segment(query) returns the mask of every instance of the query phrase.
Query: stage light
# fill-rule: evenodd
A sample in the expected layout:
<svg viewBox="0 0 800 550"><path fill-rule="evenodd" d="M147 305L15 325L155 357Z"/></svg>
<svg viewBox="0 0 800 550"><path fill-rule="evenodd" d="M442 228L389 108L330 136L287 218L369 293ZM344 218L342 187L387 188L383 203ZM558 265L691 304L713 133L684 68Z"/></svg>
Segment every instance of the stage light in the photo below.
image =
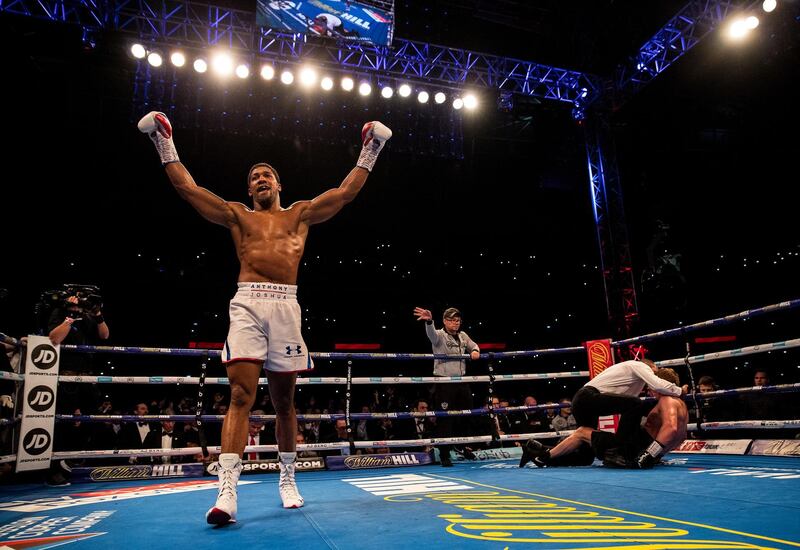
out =
<svg viewBox="0 0 800 550"><path fill-rule="evenodd" d="M777 4L776 0L764 0L762 7L763 10L768 13L773 11L776 8Z"/></svg>
<svg viewBox="0 0 800 550"><path fill-rule="evenodd" d="M249 67L245 64L241 64L236 67L235 75L241 79L245 79L249 77L250 71Z"/></svg>
<svg viewBox="0 0 800 550"><path fill-rule="evenodd" d="M401 97L408 97L411 93L412 92L411 87L407 84L402 84L399 89L398 91Z"/></svg>
<svg viewBox="0 0 800 550"><path fill-rule="evenodd" d="M321 81L321 88L327 91L331 90L333 87L333 80L329 77L324 77Z"/></svg>
<svg viewBox="0 0 800 550"><path fill-rule="evenodd" d="M348 77L344 77L341 82L342 89L346 91L349 91L353 90L354 86L354 82L352 78Z"/></svg>
<svg viewBox="0 0 800 550"><path fill-rule="evenodd" d="M470 94L468 94L463 98L464 102L464 107L471 110L476 108L478 103L477 99L474 95Z"/></svg>
<svg viewBox="0 0 800 550"><path fill-rule="evenodd" d="M147 53L145 48L143 45L136 43L131 46L131 53L134 57L138 59L142 59L146 57Z"/></svg>
<svg viewBox="0 0 800 550"><path fill-rule="evenodd" d="M387 99L392 97L394 93L394 89L389 86L384 86L381 91L381 93L382 97L387 98Z"/></svg>
<svg viewBox="0 0 800 550"><path fill-rule="evenodd" d="M366 96L370 94L372 89L370 84L366 82L362 82L359 86L359 94L363 96Z"/></svg>
<svg viewBox="0 0 800 550"><path fill-rule="evenodd" d="M425 103L429 100L429 96L428 92L424 91L420 91L422 92L419 92L417 98L419 102L424 104Z"/></svg>
<svg viewBox="0 0 800 550"><path fill-rule="evenodd" d="M284 70L281 74L280 78L282 83L287 85L291 84L294 80L294 76L292 72L288 70Z"/></svg>
<svg viewBox="0 0 800 550"><path fill-rule="evenodd" d="M234 68L233 60L229 54L220 52L213 55L211 62L211 66L214 72L221 76L225 77L233 74Z"/></svg>
<svg viewBox="0 0 800 550"><path fill-rule="evenodd" d="M733 21L730 25L728 31L730 37L734 39L741 39L747 34L748 30L746 22L744 18L740 18Z"/></svg>
<svg viewBox="0 0 800 550"><path fill-rule="evenodd" d="M207 71L208 67L207 63L204 59L200 58L199 58L194 61L193 66L194 70L199 73L204 73Z"/></svg>
<svg viewBox="0 0 800 550"><path fill-rule="evenodd" d="M446 100L446 96L443 92L439 92L435 94L434 99L437 104L441 104L445 102Z"/></svg>
<svg viewBox="0 0 800 550"><path fill-rule="evenodd" d="M759 19L755 16L750 16L746 18L745 23L746 27L751 30L757 28L759 24Z"/></svg>
<svg viewBox="0 0 800 550"><path fill-rule="evenodd" d="M163 64L163 59L160 53L156 51L149 53L147 57L148 62L154 67L159 67Z"/></svg>
<svg viewBox="0 0 800 550"><path fill-rule="evenodd" d="M186 61L185 55L181 52L173 52L170 57L171 62L174 66L178 67L182 67L185 65Z"/></svg>
<svg viewBox="0 0 800 550"><path fill-rule="evenodd" d="M300 72L299 79L302 86L306 87L310 87L316 83L318 79L318 75L314 69L310 67L303 67Z"/></svg>
<svg viewBox="0 0 800 550"><path fill-rule="evenodd" d="M260 72L261 76L264 80L270 80L274 78L275 72L274 68L270 65L263 65Z"/></svg>
<svg viewBox="0 0 800 550"><path fill-rule="evenodd" d="M464 106L464 102L461 98L457 98L453 101L452 105L455 110L459 110Z"/></svg>

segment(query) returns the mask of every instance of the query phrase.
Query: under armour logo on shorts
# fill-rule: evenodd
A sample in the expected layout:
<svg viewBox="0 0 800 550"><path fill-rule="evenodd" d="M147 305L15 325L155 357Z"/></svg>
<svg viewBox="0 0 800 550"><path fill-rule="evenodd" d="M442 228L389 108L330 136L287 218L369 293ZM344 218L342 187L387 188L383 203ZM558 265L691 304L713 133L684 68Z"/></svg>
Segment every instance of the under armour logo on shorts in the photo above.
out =
<svg viewBox="0 0 800 550"><path fill-rule="evenodd" d="M288 345L286 347L286 355L291 355L293 351L297 354L298 355L302 354L302 348L300 345L296 345L294 351L292 348L292 346Z"/></svg>

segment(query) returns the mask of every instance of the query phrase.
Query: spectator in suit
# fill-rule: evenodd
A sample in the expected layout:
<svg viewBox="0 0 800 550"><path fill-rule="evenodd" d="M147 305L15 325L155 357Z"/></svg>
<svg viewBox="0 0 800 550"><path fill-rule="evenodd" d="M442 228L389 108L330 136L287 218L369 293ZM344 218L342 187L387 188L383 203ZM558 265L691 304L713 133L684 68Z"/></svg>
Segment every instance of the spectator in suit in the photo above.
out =
<svg viewBox="0 0 800 550"><path fill-rule="evenodd" d="M373 436L377 431L377 420L370 420L362 419L357 421L356 421L353 427L354 439L360 441L368 441L372 440ZM361 413L371 413L370 407L367 404L361 407Z"/></svg>
<svg viewBox="0 0 800 550"><path fill-rule="evenodd" d="M151 430L144 439L143 448L154 449L160 448L167 450L176 449L185 447L185 442L181 433L175 429L175 422L170 420L162 420L159 428ZM181 462L185 462L184 456L171 456L166 455L159 457L153 457L151 461L155 464L161 463L165 464ZM166 412L166 414L172 414L172 412Z"/></svg>
<svg viewBox="0 0 800 550"><path fill-rule="evenodd" d="M508 413L497 414L498 419L498 423L501 433L508 434L512 433L511 419ZM503 398L499 398L499 408L506 409L511 406L509 400Z"/></svg>
<svg viewBox="0 0 800 550"><path fill-rule="evenodd" d="M408 421L398 421L398 431L397 438L402 440L421 439L427 439L435 437L435 424L432 417L414 417ZM412 408L412 412L426 413L429 409L428 403L423 399L417 399ZM411 452L430 452L431 446L422 446L404 448Z"/></svg>
<svg viewBox="0 0 800 550"><path fill-rule="evenodd" d="M741 395L741 420L767 420L784 419L785 415L782 401L779 395L764 393L750 393ZM763 369L758 369L754 373L753 385L759 387L772 385L770 379L769 373Z"/></svg>
<svg viewBox="0 0 800 550"><path fill-rule="evenodd" d="M697 404L700 411L700 423L733 420L734 413L731 404L731 398L720 397L718 398L697 398ZM720 389L713 377L705 375L700 378L697 385L697 392L703 394L717 391ZM688 400L687 405L689 409L689 422L694 423L698 422L698 417L696 408L693 400ZM719 437L725 437L727 433L720 433Z"/></svg>
<svg viewBox="0 0 800 550"><path fill-rule="evenodd" d="M298 458L307 458L316 457L317 453L314 451L305 450L303 451L298 451L297 454ZM296 445L303 445L307 444L304 433L301 431L296 434Z"/></svg>
<svg viewBox="0 0 800 550"><path fill-rule="evenodd" d="M118 445L118 431L121 429L118 423L107 421L103 422L95 422L88 425L91 427L90 448L94 450L104 450L121 448ZM97 409L95 414L100 415L108 415L119 414L113 408L112 401L106 398ZM94 461L93 463L97 465L106 464L115 464L120 463L119 458L113 458L109 459L100 459L104 461Z"/></svg>
<svg viewBox="0 0 800 550"><path fill-rule="evenodd" d="M118 444L120 449L141 449L145 448L144 443L146 437L153 427L150 422L144 420L137 422L125 422L119 432ZM144 416L150 413L147 405L144 401L140 401L134 409L133 414L137 416ZM136 457L129 458L129 463L137 463Z"/></svg>
<svg viewBox="0 0 800 550"><path fill-rule="evenodd" d="M795 405L796 399L793 394L763 393L748 393L740 396L740 420L785 420L796 416ZM760 387L773 385L768 372L764 369L757 369L754 373L753 385ZM779 439L788 439L795 438L800 432L796 429L771 430L769 437ZM748 430L742 437L756 439L765 437L762 430Z"/></svg>
<svg viewBox="0 0 800 550"><path fill-rule="evenodd" d="M345 419L339 418L334 423L334 431L329 433L322 437L322 442L328 443L343 442L348 442L349 440L347 432L347 424ZM326 451L326 455L350 455L350 447L344 447L340 450L336 449L330 451Z"/></svg>
<svg viewBox="0 0 800 550"><path fill-rule="evenodd" d="M515 413L510 419L510 423L512 428L512 433L518 434L523 433L534 433L546 431L549 427L545 414L540 410L532 410ZM538 405L537 400L531 395L525 397L523 405L529 407L533 407Z"/></svg>
<svg viewBox="0 0 800 550"><path fill-rule="evenodd" d="M248 426L248 432L246 446L252 446L274 444L275 442L270 440L269 435L265 429L265 421L250 420ZM247 452L243 454L245 460L257 460L267 458L269 453ZM251 411L250 415L266 415L265 411L258 409Z"/></svg>

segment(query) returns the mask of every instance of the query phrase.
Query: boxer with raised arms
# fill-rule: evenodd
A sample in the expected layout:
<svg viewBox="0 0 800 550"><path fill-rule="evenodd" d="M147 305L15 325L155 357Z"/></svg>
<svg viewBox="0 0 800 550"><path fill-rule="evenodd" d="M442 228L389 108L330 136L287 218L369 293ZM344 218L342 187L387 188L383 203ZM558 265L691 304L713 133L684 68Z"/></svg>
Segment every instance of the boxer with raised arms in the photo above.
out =
<svg viewBox="0 0 800 550"><path fill-rule="evenodd" d="M362 130L362 149L356 165L337 188L328 190L311 200L298 201L284 209L280 203L281 182L277 170L267 163L255 164L248 173L248 193L253 199L252 209L241 203L226 201L196 183L179 159L172 137L172 125L163 113L150 112L139 121L138 128L152 139L171 182L180 196L208 221L229 228L240 263L238 291L230 303L230 328L222 353L231 387L231 401L222 428L222 451L219 457L219 490L216 503L206 514L207 523L221 525L237 521L237 487L248 428L249 413L254 401L262 369L266 370L270 396L276 411L276 431L280 460L279 492L284 508L300 508L304 503L295 482L296 438L297 424L294 403L294 394L297 372L312 369L313 364L301 334L301 309L296 299L298 270L310 226L329 220L355 198L364 185L380 152L392 134L389 128L377 121L366 123Z"/></svg>

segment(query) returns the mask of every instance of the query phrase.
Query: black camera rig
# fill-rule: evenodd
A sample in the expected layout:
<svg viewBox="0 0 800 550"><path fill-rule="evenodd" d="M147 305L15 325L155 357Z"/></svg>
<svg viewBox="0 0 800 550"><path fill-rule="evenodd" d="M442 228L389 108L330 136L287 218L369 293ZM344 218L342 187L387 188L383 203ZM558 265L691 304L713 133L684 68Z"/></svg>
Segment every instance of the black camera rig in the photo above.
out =
<svg viewBox="0 0 800 550"><path fill-rule="evenodd" d="M95 285L91 285L68 283L59 289L47 290L41 293L40 297L34 308L34 313L37 320L37 324L42 325L46 324L49 317L54 309L61 308L66 308L72 306L76 306L80 309L81 313L87 313L102 310L103 303L99 287ZM71 297L77 298L77 304L67 301Z"/></svg>

